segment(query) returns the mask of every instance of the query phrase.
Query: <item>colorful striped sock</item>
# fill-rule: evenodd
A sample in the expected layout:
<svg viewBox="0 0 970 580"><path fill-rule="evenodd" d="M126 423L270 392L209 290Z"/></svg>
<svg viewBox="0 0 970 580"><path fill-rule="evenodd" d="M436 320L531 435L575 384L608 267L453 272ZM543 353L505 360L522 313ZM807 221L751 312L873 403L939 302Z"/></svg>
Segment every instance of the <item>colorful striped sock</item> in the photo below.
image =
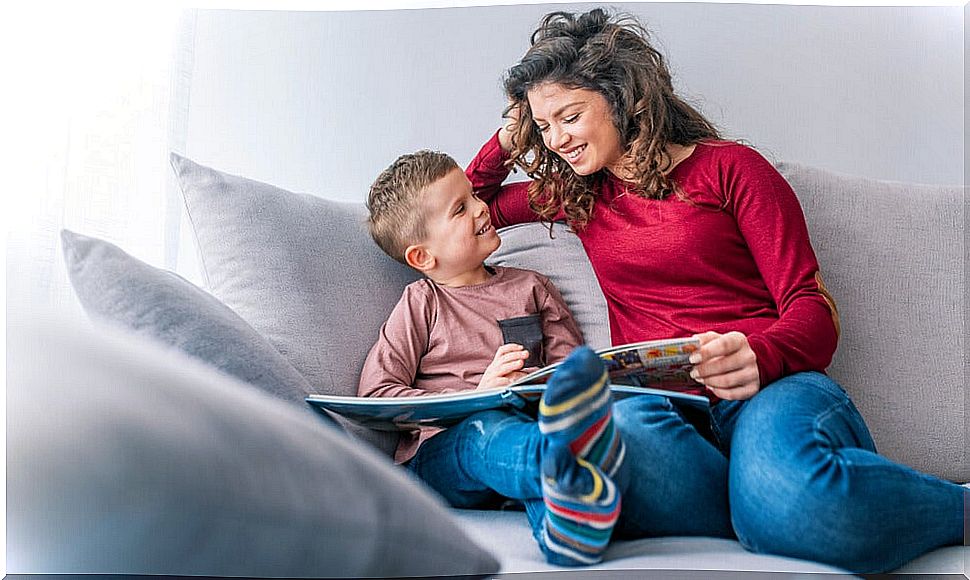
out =
<svg viewBox="0 0 970 580"><path fill-rule="evenodd" d="M612 398L605 366L592 349L582 346L575 349L552 375L540 403L538 423L541 432L551 444L567 446L574 457L586 460L600 468L608 476L613 478L622 463L625 453L625 447L612 419Z"/></svg>
<svg viewBox="0 0 970 580"><path fill-rule="evenodd" d="M565 446L550 446L544 451L542 466L543 478L542 485L545 514L539 538L540 545L549 563L557 565L574 566L594 564L600 562L609 542L612 531L619 516L621 507L620 495L613 481L596 466L585 460L575 458Z"/></svg>

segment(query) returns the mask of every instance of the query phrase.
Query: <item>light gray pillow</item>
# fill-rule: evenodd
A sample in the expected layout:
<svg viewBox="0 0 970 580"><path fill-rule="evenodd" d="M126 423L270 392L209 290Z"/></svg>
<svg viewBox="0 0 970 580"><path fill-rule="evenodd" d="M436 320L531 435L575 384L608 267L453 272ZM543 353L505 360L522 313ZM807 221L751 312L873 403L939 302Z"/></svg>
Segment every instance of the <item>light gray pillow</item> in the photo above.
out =
<svg viewBox="0 0 970 580"><path fill-rule="evenodd" d="M417 279L418 274L385 255L372 241L365 227L366 211L362 204L340 203L306 194L296 194L273 186L208 168L173 153L170 158L192 223L208 289L268 339L307 380L318 393L355 395L363 362L382 325L408 283ZM397 433L379 433L362 429L355 432L391 455L397 443Z"/></svg>
<svg viewBox="0 0 970 580"><path fill-rule="evenodd" d="M918 185L848 176L793 163L779 163L778 168L799 197L825 282L833 295L840 313L842 330L840 344L829 373L849 392L873 433L874 441L882 454L923 471L955 481L970 481L966 426L965 337L962 317L965 307L964 201L965 189L958 186Z"/></svg>
<svg viewBox="0 0 970 580"><path fill-rule="evenodd" d="M581 241L563 222L554 222L553 227L554 238L550 238L548 227L541 223L518 224L498 230L502 240L500 248L488 259L488 263L534 270L547 276L559 290L583 333L586 343L594 349L606 348L612 345L610 335L607 305Z"/></svg>
<svg viewBox="0 0 970 580"><path fill-rule="evenodd" d="M387 459L322 422L178 351L113 327L83 328L64 320L9 320L7 348L7 571L14 574L113 574L260 577L370 577L484 574L497 572L498 563L463 531L448 508L403 470L394 468Z"/></svg>
<svg viewBox="0 0 970 580"><path fill-rule="evenodd" d="M254 329L230 309L215 298L174 273L153 267L132 257L113 244L66 230L61 231L62 247L69 277L81 304L90 316L121 325L143 335L155 338L306 411L333 421L329 415L319 415L304 399L314 391L307 381Z"/></svg>

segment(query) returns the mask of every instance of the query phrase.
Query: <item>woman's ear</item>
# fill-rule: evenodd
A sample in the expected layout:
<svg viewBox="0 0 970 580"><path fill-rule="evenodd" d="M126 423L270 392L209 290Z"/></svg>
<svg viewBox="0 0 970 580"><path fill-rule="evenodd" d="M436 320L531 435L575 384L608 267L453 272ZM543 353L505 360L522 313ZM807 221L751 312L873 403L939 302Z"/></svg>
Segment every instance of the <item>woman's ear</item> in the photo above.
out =
<svg viewBox="0 0 970 580"><path fill-rule="evenodd" d="M425 274L436 266L436 259L422 244L408 246L405 250L404 255L406 263L411 267Z"/></svg>

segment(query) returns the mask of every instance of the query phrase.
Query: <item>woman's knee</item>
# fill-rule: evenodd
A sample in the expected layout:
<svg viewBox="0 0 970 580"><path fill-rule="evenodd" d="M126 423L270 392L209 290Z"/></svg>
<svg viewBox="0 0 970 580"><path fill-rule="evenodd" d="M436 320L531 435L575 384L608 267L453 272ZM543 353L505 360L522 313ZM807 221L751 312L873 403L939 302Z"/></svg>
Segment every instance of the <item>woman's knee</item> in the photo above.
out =
<svg viewBox="0 0 970 580"><path fill-rule="evenodd" d="M762 461L782 462L795 461L794 454L806 461L816 459L811 452L824 450L824 446L816 447L809 445L814 439L834 436L832 447L847 445L871 446L871 440L860 416L845 392L839 385L820 372L792 374L769 385L745 403L738 416L730 443L732 456L749 454L763 457ZM851 435L848 440L842 435Z"/></svg>
<svg viewBox="0 0 970 580"><path fill-rule="evenodd" d="M849 476L846 462L840 452L843 447L864 447L863 426L845 392L835 383L819 373L804 373L771 385L747 403L740 416L732 439L729 472L729 496L732 526L742 545L753 551L824 561L846 567L866 551L852 549L855 541L846 537L852 527L853 494L846 492ZM835 546L832 538L841 538Z"/></svg>
<svg viewBox="0 0 970 580"><path fill-rule="evenodd" d="M650 427L678 417L676 409L667 397L652 395L641 395L634 397L629 397L615 402L613 406L613 416L615 424L621 432L637 430Z"/></svg>

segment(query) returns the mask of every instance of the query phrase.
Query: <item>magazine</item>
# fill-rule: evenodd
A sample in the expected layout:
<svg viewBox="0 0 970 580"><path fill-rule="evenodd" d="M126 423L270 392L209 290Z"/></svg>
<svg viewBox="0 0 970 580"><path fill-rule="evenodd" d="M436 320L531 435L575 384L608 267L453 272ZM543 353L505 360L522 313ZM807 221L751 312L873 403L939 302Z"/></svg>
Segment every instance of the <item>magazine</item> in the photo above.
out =
<svg viewBox="0 0 970 580"><path fill-rule="evenodd" d="M500 408L515 408L534 416L546 382L560 364L556 363L531 373L508 386L489 389L471 389L463 392L409 397L367 397L312 395L305 400L310 404L336 413L377 430L410 430L424 426L447 427L478 411ZM710 403L703 386L688 375L692 367L687 358L701 346L697 339L668 339L622 345L596 351L606 365L615 399L644 394L663 395L694 406L707 408Z"/></svg>

